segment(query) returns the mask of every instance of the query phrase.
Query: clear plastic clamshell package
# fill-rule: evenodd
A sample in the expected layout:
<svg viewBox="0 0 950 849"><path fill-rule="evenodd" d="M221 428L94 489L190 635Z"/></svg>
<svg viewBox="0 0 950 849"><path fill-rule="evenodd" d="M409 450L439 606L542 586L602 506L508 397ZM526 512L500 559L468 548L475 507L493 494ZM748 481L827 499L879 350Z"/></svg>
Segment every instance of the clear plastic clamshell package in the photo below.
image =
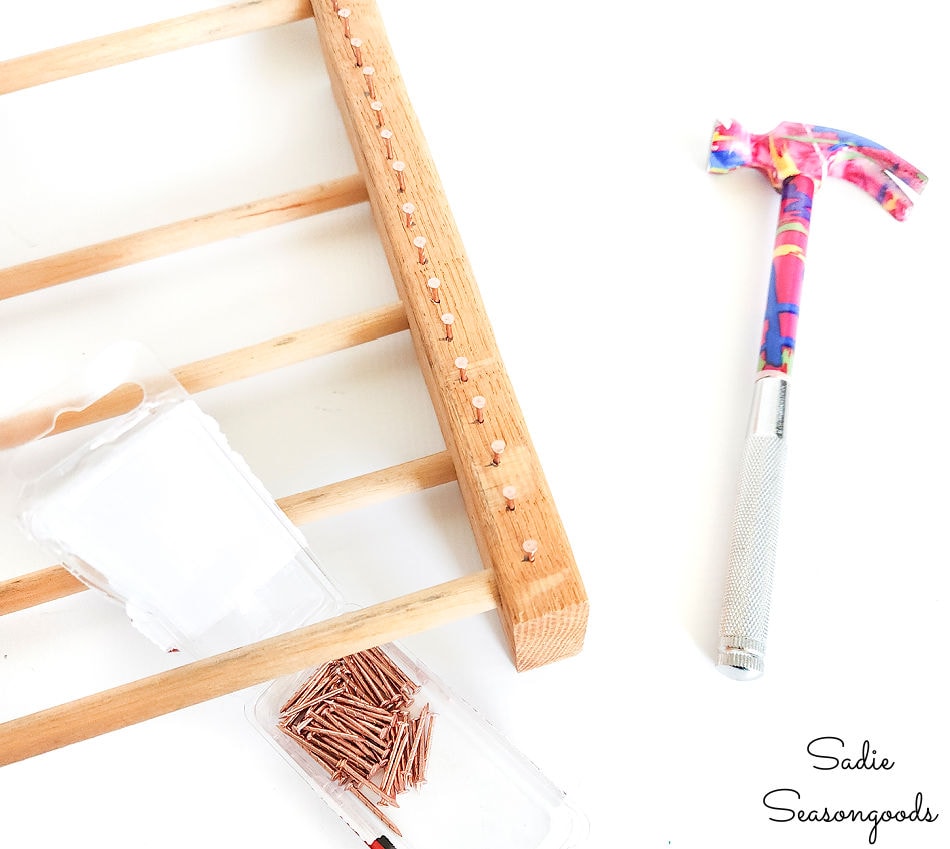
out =
<svg viewBox="0 0 950 849"><path fill-rule="evenodd" d="M13 509L26 533L57 556L77 578L123 604L133 625L165 650L179 650L191 657L204 657L261 639L324 616L339 605L338 595L316 564L302 537L238 454L232 451L214 419L205 413L166 369L143 347L130 343L109 347L80 372L11 420L20 424L17 433L5 433L4 444L21 443L5 452L6 491L16 499ZM67 418L109 400L125 403L126 412L89 426L67 430Z"/></svg>
<svg viewBox="0 0 950 849"><path fill-rule="evenodd" d="M413 695L408 718L431 716L431 736L425 758L424 783L395 794L396 805L373 805L380 794L357 782L352 782L364 799L336 779L337 774L352 781L353 770L332 768L321 764L294 736L282 730L282 719L297 719L284 713L284 706L321 670L312 670L271 683L253 706L251 719L304 778L370 847L389 849L382 838L397 849L562 849L581 846L587 838L587 822L567 801L563 793L468 704L455 695L422 664L394 643L382 647L385 654L418 688ZM373 781L378 785L385 781L386 766Z"/></svg>
<svg viewBox="0 0 950 849"><path fill-rule="evenodd" d="M0 438L0 475L5 503L27 534L60 559L81 580L123 604L132 624L163 649L203 658L344 612L343 599L314 559L303 538L210 418L145 348L131 343L110 347L65 384L6 421L16 424ZM399 646L389 645L270 683L247 708L250 721L364 842L379 849L476 849L571 849L586 841L587 823L556 787L470 707ZM125 398L124 413L72 430L67 417L110 399Z"/></svg>

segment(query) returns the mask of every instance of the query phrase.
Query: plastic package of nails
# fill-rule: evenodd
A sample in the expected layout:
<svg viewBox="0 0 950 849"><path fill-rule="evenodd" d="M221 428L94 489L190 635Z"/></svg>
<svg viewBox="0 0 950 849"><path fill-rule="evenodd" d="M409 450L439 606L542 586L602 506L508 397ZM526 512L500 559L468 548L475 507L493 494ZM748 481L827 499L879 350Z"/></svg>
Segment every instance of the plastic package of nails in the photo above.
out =
<svg viewBox="0 0 950 849"><path fill-rule="evenodd" d="M103 351L78 373L10 419L15 425L4 430L2 467L6 505L28 535L61 560L77 578L123 604L133 625L164 650L179 650L191 657L207 656L285 631L338 607L339 598L315 562L302 537L236 452L232 451L218 426L144 347L125 342Z"/></svg>
<svg viewBox="0 0 950 849"><path fill-rule="evenodd" d="M64 384L3 421L0 438L0 512L16 517L26 533L66 564L80 580L123 604L133 625L161 647L201 658L344 612L343 598L319 567L300 534L227 440L217 425L146 348L130 343L109 347ZM376 849L485 849L572 849L586 840L587 823L544 776L481 717L399 647L388 644L270 684L248 704L248 718L360 838Z"/></svg>
<svg viewBox="0 0 950 849"><path fill-rule="evenodd" d="M470 706L447 689L428 669L398 646L392 644L271 683L252 707L251 719L301 775L368 845L377 849L486 849L568 849L580 846L587 838L587 823L552 783Z"/></svg>

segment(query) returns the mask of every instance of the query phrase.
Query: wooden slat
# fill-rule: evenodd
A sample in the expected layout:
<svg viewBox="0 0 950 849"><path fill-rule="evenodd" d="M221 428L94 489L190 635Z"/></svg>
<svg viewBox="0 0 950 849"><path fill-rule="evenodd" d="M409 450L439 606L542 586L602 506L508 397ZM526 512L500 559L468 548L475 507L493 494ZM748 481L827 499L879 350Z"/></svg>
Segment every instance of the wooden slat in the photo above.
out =
<svg viewBox="0 0 950 849"><path fill-rule="evenodd" d="M206 43L304 19L312 15L310 4L304 0L246 0L240 2L63 46L0 62L0 94L7 93L199 44ZM4 25L13 26L11 18Z"/></svg>
<svg viewBox="0 0 950 849"><path fill-rule="evenodd" d="M343 178L124 236L0 270L0 299L8 298L214 242L366 201L367 193L362 179L355 174Z"/></svg>
<svg viewBox="0 0 950 849"><path fill-rule="evenodd" d="M173 374L191 394L368 342L409 329L403 304L395 303L347 317L276 337L267 341L195 362L175 369Z"/></svg>
<svg viewBox="0 0 950 849"><path fill-rule="evenodd" d="M289 674L359 651L492 609L497 605L493 576L486 570L376 605L183 666L33 714L0 724L0 766L6 765Z"/></svg>
<svg viewBox="0 0 950 849"><path fill-rule="evenodd" d="M456 479L454 468L450 454L445 451L422 458L278 499L277 504L294 524L301 525L342 512L366 506L400 495L419 491L448 483ZM0 616L58 599L87 589L86 585L77 579L63 566L53 566L0 582Z"/></svg>
<svg viewBox="0 0 950 849"><path fill-rule="evenodd" d="M457 480L450 452L443 451L438 453L369 473L347 480L279 499L277 503L295 524L300 525L343 512L358 509L396 496L420 491Z"/></svg>
<svg viewBox="0 0 950 849"><path fill-rule="evenodd" d="M330 353L406 330L408 326L403 304L396 303L280 336L258 344L195 362L175 369L173 374L191 394L256 375L317 356ZM0 450L11 448L29 441L45 431L55 416L55 425L49 435L64 432L131 411L142 399L140 386L125 384L84 409L59 413L54 409L32 409L0 422Z"/></svg>
<svg viewBox="0 0 950 849"><path fill-rule="evenodd" d="M68 596L86 590L87 586L76 578L60 564L0 582L0 615L4 615Z"/></svg>

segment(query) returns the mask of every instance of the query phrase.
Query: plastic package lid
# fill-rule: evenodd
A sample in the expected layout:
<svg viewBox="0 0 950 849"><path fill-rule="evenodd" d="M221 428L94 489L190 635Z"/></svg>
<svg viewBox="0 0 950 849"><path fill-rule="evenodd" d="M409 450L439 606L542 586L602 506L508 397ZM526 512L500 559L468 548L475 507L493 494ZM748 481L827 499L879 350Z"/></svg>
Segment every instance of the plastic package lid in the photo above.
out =
<svg viewBox="0 0 950 849"><path fill-rule="evenodd" d="M19 446L8 450L5 465L20 480L15 510L26 533L57 556L81 580L122 603L135 627L163 648L202 657L258 640L336 612L342 599L316 565L301 536L237 453L231 450L215 421L203 412L174 378L141 346L124 344L107 349L80 374L17 417ZM117 393L127 398L133 407L115 419L90 427L50 436L62 425L64 413L80 411Z"/></svg>

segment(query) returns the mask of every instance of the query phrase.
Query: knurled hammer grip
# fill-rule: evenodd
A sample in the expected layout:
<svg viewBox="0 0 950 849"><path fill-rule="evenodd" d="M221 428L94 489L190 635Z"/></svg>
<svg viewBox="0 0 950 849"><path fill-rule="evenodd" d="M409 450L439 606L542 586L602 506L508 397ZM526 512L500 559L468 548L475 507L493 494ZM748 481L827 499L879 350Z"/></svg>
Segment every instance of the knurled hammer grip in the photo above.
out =
<svg viewBox="0 0 950 849"><path fill-rule="evenodd" d="M764 374L755 382L751 409L745 441L741 455L739 485L733 523L726 584L721 616L718 665L725 674L738 679L758 677L763 671L780 517L786 453L785 426L788 380L782 375Z"/></svg>

